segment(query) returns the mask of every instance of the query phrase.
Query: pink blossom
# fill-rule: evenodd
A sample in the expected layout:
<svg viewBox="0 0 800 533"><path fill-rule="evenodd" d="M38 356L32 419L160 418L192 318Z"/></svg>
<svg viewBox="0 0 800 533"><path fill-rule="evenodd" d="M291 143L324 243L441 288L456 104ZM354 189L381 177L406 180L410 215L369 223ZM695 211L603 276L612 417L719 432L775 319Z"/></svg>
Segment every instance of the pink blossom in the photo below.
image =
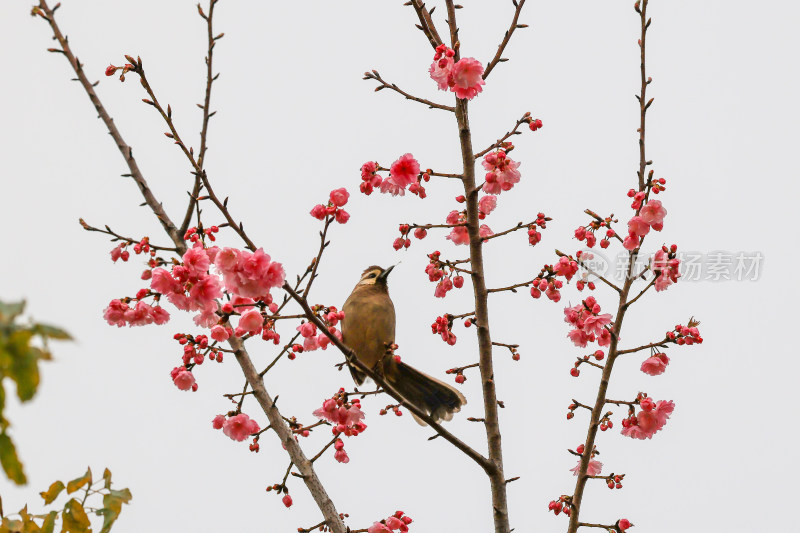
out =
<svg viewBox="0 0 800 533"><path fill-rule="evenodd" d="M152 311L153 307L142 301L138 301L133 309L128 309L125 313L124 317L129 326L141 326L153 323Z"/></svg>
<svg viewBox="0 0 800 533"><path fill-rule="evenodd" d="M217 430L222 429L223 426L225 421L225 416L223 415L216 415L212 421L212 427Z"/></svg>
<svg viewBox="0 0 800 533"><path fill-rule="evenodd" d="M367 533L392 533L392 530L385 525L379 522L375 522L369 529L368 527Z"/></svg>
<svg viewBox="0 0 800 533"><path fill-rule="evenodd" d="M211 307L215 300L222 297L222 292L219 280L216 276L204 275L193 284L189 292L189 297L194 304L194 309L207 308Z"/></svg>
<svg viewBox="0 0 800 533"><path fill-rule="evenodd" d="M507 157L506 152L502 150L485 154L482 164L487 171L486 178L486 182L483 187L483 191L489 194L499 194L504 191L510 190L520 179L521 173L517 170L520 164Z"/></svg>
<svg viewBox="0 0 800 533"><path fill-rule="evenodd" d="M225 286L232 293L247 297L260 298L268 294L270 289L282 285L285 277L284 269L280 263L270 261L270 257L260 248L254 252L225 248L217 254L215 264L222 273Z"/></svg>
<svg viewBox="0 0 800 533"><path fill-rule="evenodd" d="M472 58L462 58L453 65L452 72L453 85L452 89L458 98L470 100L482 91L482 87L485 83L482 77L484 69L480 62Z"/></svg>
<svg viewBox="0 0 800 533"><path fill-rule="evenodd" d="M644 361L641 366L641 371L652 376L663 374L669 362L669 359L665 353L658 353Z"/></svg>
<svg viewBox="0 0 800 533"><path fill-rule="evenodd" d="M623 241L623 247L627 250L632 251L638 247L640 242L638 236L633 233L629 233L627 237Z"/></svg>
<svg viewBox="0 0 800 533"><path fill-rule="evenodd" d="M161 306L156 306L151 309L151 315L153 322L157 325L161 325L166 323L169 321L170 317L169 313Z"/></svg>
<svg viewBox="0 0 800 533"><path fill-rule="evenodd" d="M655 282L655 289L660 292L664 290L673 283L676 283L681 274L679 273L680 261L678 258L669 259L665 251L662 248L655 253L651 264L651 268L657 275Z"/></svg>
<svg viewBox="0 0 800 533"><path fill-rule="evenodd" d="M172 275L172 274L163 268L154 268L152 274L150 287L155 292L167 295L175 293L182 293L183 291L181 285Z"/></svg>
<svg viewBox="0 0 800 533"><path fill-rule="evenodd" d="M639 216L634 216L628 223L628 227L630 234L636 235L637 237L641 237L647 235L650 230L650 225L646 222Z"/></svg>
<svg viewBox="0 0 800 533"><path fill-rule="evenodd" d="M640 209L639 215L643 221L651 226L654 230L659 231L663 228L663 220L667 212L659 200L652 199Z"/></svg>
<svg viewBox="0 0 800 533"><path fill-rule="evenodd" d="M292 506L293 502L292 498L289 494L285 494L281 500L284 505L288 508Z"/></svg>
<svg viewBox="0 0 800 533"><path fill-rule="evenodd" d="M594 476L601 474L603 463L596 460L590 460L588 466L587 471L587 475ZM578 476L579 474L581 464L581 460L578 460L578 464L573 468L569 470L574 473L575 476Z"/></svg>
<svg viewBox="0 0 800 533"><path fill-rule="evenodd" d="M377 170L377 165L374 161L370 161L365 163L361 166L361 172L362 180L370 180Z"/></svg>
<svg viewBox="0 0 800 533"><path fill-rule="evenodd" d="M657 402L652 410L641 410L636 417L630 418L623 422L628 422L627 428L623 423L622 435L642 440L651 438L657 432L663 428L674 409L674 403L671 401L662 401Z"/></svg>
<svg viewBox="0 0 800 533"><path fill-rule="evenodd" d="M211 328L211 332L210 334L213 339L219 342L224 342L230 337L230 333L229 329L221 325L216 325Z"/></svg>
<svg viewBox="0 0 800 533"><path fill-rule="evenodd" d="M113 262L115 262L120 258L123 248L123 244L119 244L119 245L112 249L110 253Z"/></svg>
<svg viewBox="0 0 800 533"><path fill-rule="evenodd" d="M110 325L115 325L119 327L123 327L127 324L125 318L125 312L130 308L124 303L119 298L111 301L104 311L104 318L108 323Z"/></svg>
<svg viewBox="0 0 800 533"><path fill-rule="evenodd" d="M330 200L332 204L338 207L342 207L347 204L350 195L345 188L339 188L331 191L330 196Z"/></svg>
<svg viewBox="0 0 800 533"><path fill-rule="evenodd" d="M578 265L576 261L572 260L565 256L561 256L559 260L554 267L556 274L566 277L567 281L571 279L578 270Z"/></svg>
<svg viewBox="0 0 800 533"><path fill-rule="evenodd" d="M480 225L479 230L479 236L484 239L490 237L495 234L494 233L488 225L482 224L484 225Z"/></svg>
<svg viewBox="0 0 800 533"><path fill-rule="evenodd" d="M436 287L435 291L434 296L440 298L444 298L448 292L453 288L453 282L448 276L440 280Z"/></svg>
<svg viewBox="0 0 800 533"><path fill-rule="evenodd" d="M388 193L394 196L404 196L405 192L405 188L401 186L395 181L393 176L389 177L381 182L380 187L381 193Z"/></svg>
<svg viewBox="0 0 800 533"><path fill-rule="evenodd" d="M469 244L469 237L467 228L463 226L453 227L450 233L445 239L451 240L454 244L459 245Z"/></svg>
<svg viewBox="0 0 800 533"><path fill-rule="evenodd" d="M596 335L600 335L605 328L606 325L610 324L612 318L610 314L605 314L601 315L588 315L584 320L583 330L587 333Z"/></svg>
<svg viewBox="0 0 800 533"><path fill-rule="evenodd" d="M448 90L454 62L452 57L445 56L438 59L434 60L429 69L430 76L437 84L439 90Z"/></svg>
<svg viewBox="0 0 800 533"><path fill-rule="evenodd" d="M602 347L605 346L609 346L611 341L611 334L609 330L604 328L598 337L597 341L598 345Z"/></svg>
<svg viewBox="0 0 800 533"><path fill-rule="evenodd" d="M177 388L183 391L190 390L196 382L194 377L192 373L184 368L180 368L173 376L173 381Z"/></svg>
<svg viewBox="0 0 800 533"><path fill-rule="evenodd" d="M216 312L217 310L217 305L215 303L202 309L200 313L193 318L195 324L200 327L209 328L217 324L219 317Z"/></svg>
<svg viewBox="0 0 800 533"><path fill-rule="evenodd" d="M618 521L618 526L621 531L624 531L628 529L634 525L627 519L623 518Z"/></svg>
<svg viewBox="0 0 800 533"><path fill-rule="evenodd" d="M326 207L320 204L316 204L310 211L311 216L319 220L324 220L328 214Z"/></svg>
<svg viewBox="0 0 800 533"><path fill-rule="evenodd" d="M402 156L391 165L390 170L391 180L398 186L404 189L413 182L416 182L420 171L419 163L414 158L412 154L408 153Z"/></svg>
<svg viewBox="0 0 800 533"><path fill-rule="evenodd" d="M239 323L239 327L251 334L255 335L261 332L264 320L260 311L256 309L251 309L242 313Z"/></svg>
<svg viewBox="0 0 800 533"><path fill-rule="evenodd" d="M363 430L366 426L361 421L365 416L356 403L353 403L348 406L340 405L335 399L329 398L324 401L322 407L314 411L312 414L321 419L327 420L337 426L343 426L345 434L356 434Z"/></svg>
<svg viewBox="0 0 800 533"><path fill-rule="evenodd" d="M487 195L482 197L479 201L479 210L483 213L487 215L491 213L496 207L497 203L497 196L491 195Z"/></svg>
<svg viewBox="0 0 800 533"><path fill-rule="evenodd" d="M577 346L582 348L586 347L588 342L594 341L594 335L587 334L583 330L577 329L573 329L567 335L573 343Z"/></svg>
<svg viewBox="0 0 800 533"><path fill-rule="evenodd" d="M251 434L257 433L260 429L258 424L247 415L243 413L239 414L229 418L224 422L223 429L224 434L233 440L238 441L243 441L248 438Z"/></svg>
<svg viewBox="0 0 800 533"><path fill-rule="evenodd" d="M297 331L301 333L304 338L308 338L313 336L317 334L317 329L315 324L311 322L305 322L296 328Z"/></svg>
<svg viewBox="0 0 800 533"><path fill-rule="evenodd" d="M192 276L199 277L206 274L210 265L210 260L205 250L200 242L196 242L194 246L185 252L183 256L183 265L187 268Z"/></svg>
<svg viewBox="0 0 800 533"><path fill-rule="evenodd" d="M304 351L313 351L319 349L319 344L316 336L312 336L304 339L303 346Z"/></svg>
<svg viewBox="0 0 800 533"><path fill-rule="evenodd" d="M344 449L340 449L335 451L334 456L335 460L341 463L345 464L349 463L349 458L345 450Z"/></svg>
<svg viewBox="0 0 800 533"><path fill-rule="evenodd" d="M349 220L350 216L350 214L346 211L345 210L340 208L335 213L335 220L340 224L344 224Z"/></svg>

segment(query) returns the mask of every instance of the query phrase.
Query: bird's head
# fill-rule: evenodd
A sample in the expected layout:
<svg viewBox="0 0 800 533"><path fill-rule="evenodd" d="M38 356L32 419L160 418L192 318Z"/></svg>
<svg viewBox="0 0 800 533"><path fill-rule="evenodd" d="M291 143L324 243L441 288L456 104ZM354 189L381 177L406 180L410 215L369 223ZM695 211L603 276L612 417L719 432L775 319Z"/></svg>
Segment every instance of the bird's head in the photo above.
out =
<svg viewBox="0 0 800 533"><path fill-rule="evenodd" d="M388 276L393 269L395 265L393 265L385 269L378 266L371 266L365 269L357 286L366 286L377 285L385 287L387 286L387 280Z"/></svg>

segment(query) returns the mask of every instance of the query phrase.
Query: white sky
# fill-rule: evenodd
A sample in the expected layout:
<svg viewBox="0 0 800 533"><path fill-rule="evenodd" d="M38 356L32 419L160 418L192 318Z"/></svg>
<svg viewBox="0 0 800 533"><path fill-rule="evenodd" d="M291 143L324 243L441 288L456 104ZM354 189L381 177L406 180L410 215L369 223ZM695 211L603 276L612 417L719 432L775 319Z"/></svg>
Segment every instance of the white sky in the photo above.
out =
<svg viewBox="0 0 800 533"><path fill-rule="evenodd" d="M655 103L648 117L648 155L669 188L661 197L669 212L661 239L686 251L762 252L764 259L758 281L688 281L642 299L623 327L624 346L649 342L693 315L702 321L703 346L671 350L667 374L654 379L637 371L642 357L619 360L609 396L630 399L640 390L678 405L666 428L647 443L623 438L616 428L598 439L605 472L627 473L624 490L611 492L598 481L587 492L581 518L600 523L628 517L640 532L786 530L799 472L792 453L796 423L797 349L790 344L799 289L789 270L797 259L794 226L798 190L795 154L798 141L796 3L772 2L767 10L742 2L653 1L648 63ZM321 520L299 479L290 485L295 504L288 512L264 486L279 482L289 461L274 438L265 436L257 456L210 428L213 416L230 408L222 393L240 391L243 380L233 360L198 368L199 392L182 393L168 379L182 352L171 334L195 329L177 311L168 327L112 329L101 318L108 300L137 292L142 264L111 264L107 240L81 231L77 218L161 243L167 241L132 182L117 177L127 169L62 57L44 52L51 44L48 25L27 15L30 2L0 3L3 127L0 131L3 246L0 299L27 298L31 317L65 327L78 341L55 346L56 361L45 365L39 395L23 408L12 401L7 413L31 483L21 490L0 479L5 512L40 503L38 493L52 481L107 467L135 496L114 531L293 531ZM207 167L211 178L256 242L295 275L316 252L318 223L306 213L335 187L358 190L360 164L372 158L385 165L409 151L426 167L454 173L460 164L454 119L360 80L362 71L373 68L411 93L450 104L426 74L433 54L402 2L241 3L221 1L215 28L227 34L215 50L217 82ZM527 109L544 121L544 130L516 137L522 180L487 221L496 232L543 211L554 218L537 248L528 248L523 233L486 247L490 287L528 279L554 257L552 249L577 250L572 231L587 220L582 209L626 215L637 162L638 17L630 2L578 2L530 2L521 19L532 28L519 32L471 110L475 147L481 149L507 130ZM158 199L179 219L191 178L182 154L161 135L165 130L133 77L125 85L102 75L108 63L122 64L124 54L140 55L161 101L170 103L182 135L196 147L204 79L205 30L191 2L65 0L58 19L135 154ZM547 514L547 501L572 490L574 458L564 450L583 441L586 418L563 419L571 397L591 402L599 376L586 368L579 380L568 377L571 360L584 352L567 341L561 305L579 299L571 288L560 305L508 293L490 299L494 340L521 344L521 362L496 352L507 477L522 476L509 487L511 522L518 531L563 531L567 520ZM350 464L320 459L317 471L340 509L358 529L401 509L413 517L412 531L488 531L491 523L487 483L476 465L409 419L376 416L385 401L366 399L368 431L346 442ZM365 265L402 262L389 281L399 318L397 339L404 359L432 374L475 361L475 339L460 327L455 348L429 334L436 314L471 310L468 288L438 300L424 274L425 254L437 248L453 259L466 255L436 233L399 255L390 248L400 222L440 222L455 205L456 182L430 184L428 199L352 196L350 224L335 227L313 301L341 306ZM282 363L266 382L286 413L311 421L310 412L350 378L333 369L340 358L329 349ZM487 63L512 16L511 2L465 2L461 15L463 54ZM482 450L482 428L464 418L481 415L478 381L472 373L463 388L471 403L449 428ZM270 347L252 347L251 354L261 366L273 357ZM599 302L611 310L612 294L598 290ZM305 447L311 455L328 436L318 436ZM264 424L255 406L246 410Z"/></svg>

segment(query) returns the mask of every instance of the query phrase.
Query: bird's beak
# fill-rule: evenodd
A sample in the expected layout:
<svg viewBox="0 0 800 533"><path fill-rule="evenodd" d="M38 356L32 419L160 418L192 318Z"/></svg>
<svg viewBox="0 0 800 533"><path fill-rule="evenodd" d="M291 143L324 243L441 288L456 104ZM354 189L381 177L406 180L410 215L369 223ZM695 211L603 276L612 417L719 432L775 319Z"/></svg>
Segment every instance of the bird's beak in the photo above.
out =
<svg viewBox="0 0 800 533"><path fill-rule="evenodd" d="M385 282L388 276L393 269L396 265L392 265L381 273L377 278L377 280L381 282Z"/></svg>

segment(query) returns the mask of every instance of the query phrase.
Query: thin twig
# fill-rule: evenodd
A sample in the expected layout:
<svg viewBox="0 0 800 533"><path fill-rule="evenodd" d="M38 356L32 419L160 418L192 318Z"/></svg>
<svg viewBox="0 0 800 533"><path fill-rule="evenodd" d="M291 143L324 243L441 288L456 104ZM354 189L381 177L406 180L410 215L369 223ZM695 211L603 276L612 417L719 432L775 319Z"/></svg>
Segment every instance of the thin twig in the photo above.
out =
<svg viewBox="0 0 800 533"><path fill-rule="evenodd" d="M454 107L441 104L425 99L414 96L401 89L396 84L385 82L376 70L372 70L371 72L365 72L363 79L366 80L373 79L379 82L379 86L375 88L376 92L386 88L390 89L402 95L407 99L421 103L432 109L440 109L452 112L456 112Z"/></svg>
<svg viewBox="0 0 800 533"><path fill-rule="evenodd" d="M498 63L506 61L507 59L501 57L512 35L517 28L524 28L528 26L524 24L518 24L519 15L526 0L514 0L516 9L509 29L505 32L504 39L498 47L498 49L493 59L488 63L483 75L483 79L485 80Z"/></svg>

